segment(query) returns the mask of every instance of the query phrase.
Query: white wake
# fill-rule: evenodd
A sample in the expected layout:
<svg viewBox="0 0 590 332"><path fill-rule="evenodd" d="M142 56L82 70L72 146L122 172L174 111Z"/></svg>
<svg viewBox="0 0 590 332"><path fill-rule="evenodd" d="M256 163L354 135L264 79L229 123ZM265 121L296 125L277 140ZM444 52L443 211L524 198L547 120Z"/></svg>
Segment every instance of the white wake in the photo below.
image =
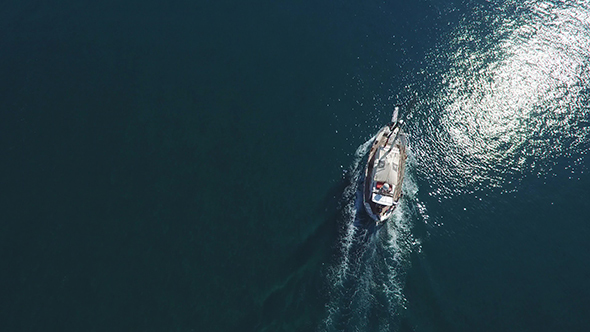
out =
<svg viewBox="0 0 590 332"><path fill-rule="evenodd" d="M357 147L353 161L348 170L348 183L341 198L342 214L340 222L340 232L337 251L338 256L327 274L330 299L326 306L327 314L319 330L324 331L359 331L368 330L389 331L395 325L397 314L406 305L403 293L404 273L407 267L409 254L416 241L412 240L410 217L413 213L409 207L415 199L417 188L412 176L413 156L409 156L404 185L404 197L390 220L378 231L371 233L365 228L358 225L361 218L367 218L361 202L361 193L362 179L366 156L374 137Z"/></svg>

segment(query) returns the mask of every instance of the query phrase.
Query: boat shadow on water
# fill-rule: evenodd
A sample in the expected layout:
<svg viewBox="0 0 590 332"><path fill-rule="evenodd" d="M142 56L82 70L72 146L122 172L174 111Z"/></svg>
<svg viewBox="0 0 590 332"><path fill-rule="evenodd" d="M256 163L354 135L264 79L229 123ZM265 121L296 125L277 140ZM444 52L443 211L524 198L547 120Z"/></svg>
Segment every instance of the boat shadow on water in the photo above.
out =
<svg viewBox="0 0 590 332"><path fill-rule="evenodd" d="M378 222L366 211L364 192L366 177L363 171L366 167L368 151L374 137L357 149L355 161L347 173L347 185L341 196L338 219L339 234L331 267L326 276L329 289L329 298L326 305L327 313L320 330L325 331L390 330L400 326L400 310L404 307L403 282L409 253L413 242L410 230L409 216L413 213L408 208L407 198L402 200L393 213L383 221Z"/></svg>
<svg viewBox="0 0 590 332"><path fill-rule="evenodd" d="M349 184L348 178L343 178L332 186L317 207L314 214L320 221L318 225L284 261L277 269L279 273L276 283L269 286L267 294L261 294L255 305L248 308L242 319L237 322L235 331L271 331L284 330L285 326L290 326L299 331L315 331L324 314L325 303L329 300L326 288L326 263L332 260L338 252L335 244L338 240L338 229L342 219L342 199L345 189Z"/></svg>
<svg viewBox="0 0 590 332"><path fill-rule="evenodd" d="M386 234L383 224L377 227L362 206L362 196L360 202L356 198L356 189L354 195L350 194L351 188L358 188L355 178L347 174L343 179L334 185L316 210L316 216L322 220L316 228L285 260L278 269L281 274L274 286L269 286L268 294L262 295L236 325L235 331L269 331L282 330L286 325L300 331L336 331L340 325L345 331L346 317L356 317L360 314L367 315L363 308L368 298L358 295L372 293L364 289L371 280L367 271L376 268L372 262L387 255L380 243ZM340 312L329 327L325 322L327 305L335 305L340 307ZM379 295L371 294L380 304L379 308L388 308L388 299ZM380 312L372 303L372 315ZM351 219L351 206L355 212ZM346 232L353 232L351 237ZM346 240L351 242L347 247ZM377 272L380 277L385 275ZM346 267L341 265L345 262Z"/></svg>
<svg viewBox="0 0 590 332"><path fill-rule="evenodd" d="M397 246L397 237L404 237L397 230L402 213L396 210L388 221L376 223L366 211L363 202L364 171L369 150L376 136L361 145L356 151L353 162L343 178L333 185L316 209L317 226L285 260L277 269L279 274L274 285L269 285L265 293L256 295L250 308L236 326L236 331L269 331L282 330L287 326L298 331L350 331L367 328L371 330L396 325L397 319L393 313L399 306L401 296L398 282L399 258L392 246Z"/></svg>

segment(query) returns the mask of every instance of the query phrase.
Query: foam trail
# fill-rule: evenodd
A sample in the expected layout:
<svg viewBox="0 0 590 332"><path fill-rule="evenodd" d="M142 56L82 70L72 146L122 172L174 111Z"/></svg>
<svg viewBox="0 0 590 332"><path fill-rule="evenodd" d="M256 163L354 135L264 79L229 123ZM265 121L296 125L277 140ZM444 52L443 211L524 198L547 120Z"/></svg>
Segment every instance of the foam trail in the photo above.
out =
<svg viewBox="0 0 590 332"><path fill-rule="evenodd" d="M354 220L358 213L360 206L355 198L358 190L358 185L363 169L362 164L363 158L367 153L376 136L374 136L358 147L355 153L353 161L348 171L349 178L349 182L343 193L343 212L345 222L341 224L344 229L340 241L341 246L342 260L336 270L338 271L335 282L341 286L348 269L349 265L349 253L358 228L354 224Z"/></svg>
<svg viewBox="0 0 590 332"><path fill-rule="evenodd" d="M403 285L403 272L408 261L407 257L412 247L408 203L414 201L417 188L411 176L412 158L409 159L404 187L404 197L390 220L379 231L369 234L367 229L355 225L362 218L366 218L362 205L362 179L364 167L364 159L375 137L373 137L357 148L353 161L348 170L349 183L345 189L341 200L342 214L340 237L337 250L339 257L327 275L331 301L326 305L327 313L320 330L325 331L357 331L370 330L389 331L395 326L397 311L404 306Z"/></svg>

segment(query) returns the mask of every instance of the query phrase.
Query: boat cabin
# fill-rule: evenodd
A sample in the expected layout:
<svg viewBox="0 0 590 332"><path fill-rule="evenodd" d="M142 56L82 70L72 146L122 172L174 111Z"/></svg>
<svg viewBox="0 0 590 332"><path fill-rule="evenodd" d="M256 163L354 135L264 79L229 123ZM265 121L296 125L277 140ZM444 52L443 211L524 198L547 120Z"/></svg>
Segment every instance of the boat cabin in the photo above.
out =
<svg viewBox="0 0 590 332"><path fill-rule="evenodd" d="M400 149L396 146L386 146L384 147L380 147L376 153L374 169L374 178L371 198L374 203L386 206L391 206L395 205L394 195L395 189L398 184L399 172L399 167L398 163L400 159Z"/></svg>

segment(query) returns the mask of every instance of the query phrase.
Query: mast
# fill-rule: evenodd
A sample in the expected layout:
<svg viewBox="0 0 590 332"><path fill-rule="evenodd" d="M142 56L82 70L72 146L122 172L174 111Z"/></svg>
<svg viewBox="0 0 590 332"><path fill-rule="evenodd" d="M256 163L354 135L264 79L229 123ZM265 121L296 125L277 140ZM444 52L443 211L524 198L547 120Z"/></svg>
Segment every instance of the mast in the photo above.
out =
<svg viewBox="0 0 590 332"><path fill-rule="evenodd" d="M392 116L391 124L389 126L391 131L388 136L386 142L386 146L390 140L393 133L396 132L396 136L394 138L390 147L383 156L384 157L386 156L392 151L393 147L393 143L397 138L398 135L401 130L401 125L403 124L403 120L398 121L399 113L400 106L395 106L394 109ZM399 130L395 131L396 127Z"/></svg>
<svg viewBox="0 0 590 332"><path fill-rule="evenodd" d="M395 106L394 109L391 122L392 124L396 124L398 119L399 111L400 106Z"/></svg>

